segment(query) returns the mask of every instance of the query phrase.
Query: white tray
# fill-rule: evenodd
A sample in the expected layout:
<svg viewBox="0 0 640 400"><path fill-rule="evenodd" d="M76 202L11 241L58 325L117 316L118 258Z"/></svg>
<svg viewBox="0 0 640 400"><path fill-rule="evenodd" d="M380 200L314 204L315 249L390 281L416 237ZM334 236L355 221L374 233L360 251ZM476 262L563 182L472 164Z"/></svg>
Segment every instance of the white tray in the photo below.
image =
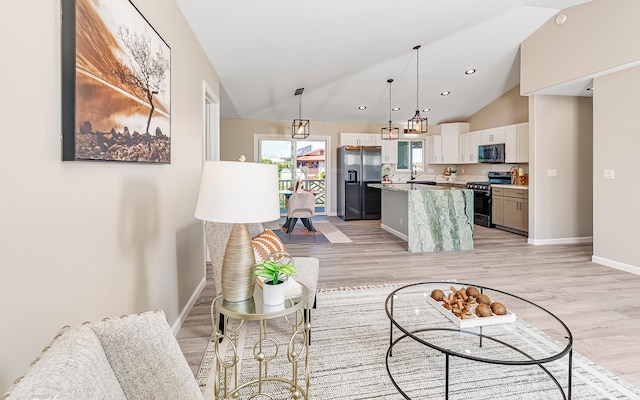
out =
<svg viewBox="0 0 640 400"><path fill-rule="evenodd" d="M426 297L428 303L438 310L453 322L460 328L467 328L492 325L516 322L516 315L508 309L505 315L494 315L487 317L479 317L475 315L475 304L470 310L472 315L464 319L460 319L451 312L442 306L442 302L437 301L430 297L430 292ZM444 292L444 296L448 296L452 291L448 289L440 289Z"/></svg>

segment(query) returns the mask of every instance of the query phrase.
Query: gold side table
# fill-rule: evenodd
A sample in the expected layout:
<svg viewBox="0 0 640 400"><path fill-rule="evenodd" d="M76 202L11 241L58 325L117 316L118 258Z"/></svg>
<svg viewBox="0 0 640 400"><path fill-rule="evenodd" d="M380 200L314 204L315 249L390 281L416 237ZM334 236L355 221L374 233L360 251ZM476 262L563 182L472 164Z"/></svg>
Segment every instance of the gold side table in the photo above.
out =
<svg viewBox="0 0 640 400"><path fill-rule="evenodd" d="M211 312L215 335L215 348L216 356L214 386L215 400L238 399L242 390L255 386L256 391L247 398L273 398L271 394L265 392L265 382L277 382L288 388L292 399L307 399L310 381L309 368L309 336L310 330L308 302L309 289L301 282L302 292L299 297L289 298L281 306L267 306L262 303L262 291L256 287L253 298L242 302L226 302L222 295L215 298L211 307ZM258 364L258 378L245 382L240 382L239 367L242 349L238 349L239 332L243 325L248 325L247 321L258 321L259 337L253 347L253 358ZM275 359L281 346L275 338L269 336L270 333L267 328L268 321L284 317L291 330L286 345L286 357L291 366L291 378L269 375L269 363ZM220 354L220 348L224 340L232 353L230 358ZM219 330L220 320L224 318L224 333ZM273 354L265 354L267 343Z"/></svg>

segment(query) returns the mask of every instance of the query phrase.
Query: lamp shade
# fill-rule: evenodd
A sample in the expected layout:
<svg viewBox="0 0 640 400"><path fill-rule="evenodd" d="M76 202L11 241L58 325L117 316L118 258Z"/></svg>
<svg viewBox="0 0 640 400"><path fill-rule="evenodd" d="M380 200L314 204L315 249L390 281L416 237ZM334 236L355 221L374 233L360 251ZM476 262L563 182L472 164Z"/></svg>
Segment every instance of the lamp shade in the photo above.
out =
<svg viewBox="0 0 640 400"><path fill-rule="evenodd" d="M226 161L206 161L204 164L195 214L196 218L207 221L230 223L256 223L277 220L280 216L280 211L278 185L278 170L276 165L244 162Z"/></svg>

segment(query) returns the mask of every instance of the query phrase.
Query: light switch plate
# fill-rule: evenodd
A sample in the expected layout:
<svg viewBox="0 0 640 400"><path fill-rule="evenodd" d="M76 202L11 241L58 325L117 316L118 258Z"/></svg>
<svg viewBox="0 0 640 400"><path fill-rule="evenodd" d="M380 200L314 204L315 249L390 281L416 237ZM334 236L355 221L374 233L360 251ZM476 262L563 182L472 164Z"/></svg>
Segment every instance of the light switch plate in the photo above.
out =
<svg viewBox="0 0 640 400"><path fill-rule="evenodd" d="M611 170L605 169L603 175L604 179L611 180L615 179L614 172L614 170Z"/></svg>
<svg viewBox="0 0 640 400"><path fill-rule="evenodd" d="M548 177L557 177L557 170L555 169L548 169L547 173Z"/></svg>

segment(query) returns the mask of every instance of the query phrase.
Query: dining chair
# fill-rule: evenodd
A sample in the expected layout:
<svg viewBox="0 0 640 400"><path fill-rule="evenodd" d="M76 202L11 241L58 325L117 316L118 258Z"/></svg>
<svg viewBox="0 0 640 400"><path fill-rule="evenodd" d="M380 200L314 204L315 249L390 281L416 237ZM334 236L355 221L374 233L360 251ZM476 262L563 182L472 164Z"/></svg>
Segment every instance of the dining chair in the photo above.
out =
<svg viewBox="0 0 640 400"><path fill-rule="evenodd" d="M296 224L298 218L302 219L303 223L308 230L313 233L314 239L315 241L315 232L316 230L313 225L311 219L315 214L315 196L310 192L297 192L291 195L288 202L287 209L287 232L290 236Z"/></svg>

